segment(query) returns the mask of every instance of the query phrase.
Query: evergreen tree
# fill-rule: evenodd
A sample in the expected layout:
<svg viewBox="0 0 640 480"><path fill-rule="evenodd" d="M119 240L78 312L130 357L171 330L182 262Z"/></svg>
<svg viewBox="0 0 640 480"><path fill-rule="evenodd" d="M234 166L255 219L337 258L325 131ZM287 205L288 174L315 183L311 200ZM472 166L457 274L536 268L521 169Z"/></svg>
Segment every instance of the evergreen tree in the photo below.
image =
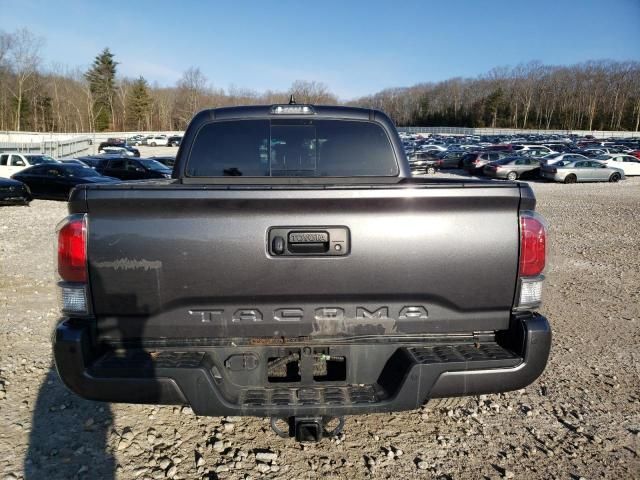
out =
<svg viewBox="0 0 640 480"><path fill-rule="evenodd" d="M127 98L126 113L126 120L127 128L131 130L142 130L146 118L150 111L152 103L147 81L142 76L133 82Z"/></svg>
<svg viewBox="0 0 640 480"><path fill-rule="evenodd" d="M89 83L90 90L93 96L94 127L98 131L104 131L110 127L113 119L113 101L115 93L115 79L117 62L114 61L114 56L106 47L95 59L90 69L85 73L85 77Z"/></svg>

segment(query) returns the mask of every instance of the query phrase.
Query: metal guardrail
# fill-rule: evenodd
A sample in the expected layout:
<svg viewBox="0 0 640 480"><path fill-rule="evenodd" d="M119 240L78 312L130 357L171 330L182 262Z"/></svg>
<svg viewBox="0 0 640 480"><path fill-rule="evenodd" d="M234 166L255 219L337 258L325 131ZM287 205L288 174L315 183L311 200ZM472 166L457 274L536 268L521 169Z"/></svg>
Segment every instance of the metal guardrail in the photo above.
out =
<svg viewBox="0 0 640 480"><path fill-rule="evenodd" d="M16 152L38 154L45 154L57 158L62 158L91 153L91 148L92 142L90 138L85 136L62 140L48 140L34 141L12 142L0 142L0 152Z"/></svg>

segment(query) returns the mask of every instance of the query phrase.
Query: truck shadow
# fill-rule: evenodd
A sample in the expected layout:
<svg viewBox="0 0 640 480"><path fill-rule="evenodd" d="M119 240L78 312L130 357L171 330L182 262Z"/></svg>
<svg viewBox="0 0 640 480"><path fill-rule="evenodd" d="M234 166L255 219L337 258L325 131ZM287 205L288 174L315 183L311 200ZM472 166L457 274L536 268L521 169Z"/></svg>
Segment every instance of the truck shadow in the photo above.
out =
<svg viewBox="0 0 640 480"><path fill-rule="evenodd" d="M107 480L116 478L116 461L113 450L118 446L118 438L108 440L111 435L118 434L111 408L110 403L86 400L67 389L60 378L53 362L50 369L40 387L33 412L28 451L24 459L24 479L58 479L85 478ZM127 347L134 355L135 360L147 366L146 398L138 398L137 402L155 403L160 394L160 388L155 381L150 354L144 350L140 340L144 335L145 323L119 320L109 331L111 337L118 341L127 341ZM110 295L111 300L117 305L125 305L133 311L148 311L148 306L139 304L136 295ZM117 400L123 393L117 389L105 389L100 394ZM102 287L102 278L96 274L93 285L99 291ZM134 390L125 394L128 400L136 402ZM97 350L102 350L103 345L98 344ZM117 365L117 357L111 361Z"/></svg>
<svg viewBox="0 0 640 480"><path fill-rule="evenodd" d="M24 459L24 479L51 479L88 478L111 479L115 478L115 460L108 447L107 440L114 421L109 404L84 400L68 391L61 381L52 364L39 390L32 419L28 450Z"/></svg>

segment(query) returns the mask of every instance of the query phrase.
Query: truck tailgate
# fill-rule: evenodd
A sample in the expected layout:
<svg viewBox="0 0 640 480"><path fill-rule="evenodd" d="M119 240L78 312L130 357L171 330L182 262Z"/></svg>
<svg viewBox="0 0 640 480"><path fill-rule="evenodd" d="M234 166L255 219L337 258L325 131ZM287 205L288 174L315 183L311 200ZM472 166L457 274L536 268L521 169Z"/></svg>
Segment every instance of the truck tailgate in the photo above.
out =
<svg viewBox="0 0 640 480"><path fill-rule="evenodd" d="M513 183L491 185L391 186L375 188L217 188L209 186L164 185L153 188L122 186L103 187L87 190L89 275L98 338L104 341L139 338L183 338L188 339L302 337L317 338L489 331L508 328L518 269L520 189ZM340 256L275 256L269 253L268 233L273 227L302 228L343 227L350 237L350 253Z"/></svg>

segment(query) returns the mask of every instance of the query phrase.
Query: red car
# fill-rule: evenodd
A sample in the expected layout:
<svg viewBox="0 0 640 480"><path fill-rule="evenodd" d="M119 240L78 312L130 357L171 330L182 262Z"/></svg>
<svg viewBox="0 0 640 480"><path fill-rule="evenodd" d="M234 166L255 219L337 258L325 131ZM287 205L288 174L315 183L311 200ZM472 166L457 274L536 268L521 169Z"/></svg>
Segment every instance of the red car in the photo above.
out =
<svg viewBox="0 0 640 480"><path fill-rule="evenodd" d="M631 152L630 153L630 154L640 159L640 150L636 150Z"/></svg>

